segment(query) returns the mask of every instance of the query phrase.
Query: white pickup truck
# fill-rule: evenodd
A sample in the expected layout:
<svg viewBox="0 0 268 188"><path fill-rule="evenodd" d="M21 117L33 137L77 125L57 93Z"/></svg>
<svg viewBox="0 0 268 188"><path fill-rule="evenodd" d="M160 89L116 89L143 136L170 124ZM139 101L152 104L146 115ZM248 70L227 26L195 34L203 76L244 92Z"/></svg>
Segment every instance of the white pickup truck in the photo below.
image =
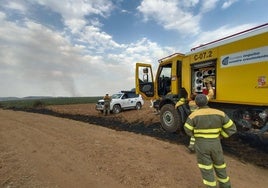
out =
<svg viewBox="0 0 268 188"><path fill-rule="evenodd" d="M110 110L115 114L119 113L123 110L131 109L135 109L140 110L144 104L144 101L141 96L132 91L121 91L121 92L114 94L111 97ZM104 108L104 101L103 99L99 99L96 105L96 110L100 111L102 112Z"/></svg>

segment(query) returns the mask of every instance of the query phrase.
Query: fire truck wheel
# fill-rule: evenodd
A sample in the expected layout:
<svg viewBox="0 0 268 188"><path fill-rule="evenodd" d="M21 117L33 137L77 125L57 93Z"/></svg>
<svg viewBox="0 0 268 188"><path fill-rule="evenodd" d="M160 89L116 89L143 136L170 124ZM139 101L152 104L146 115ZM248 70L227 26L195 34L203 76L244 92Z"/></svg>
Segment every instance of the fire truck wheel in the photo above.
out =
<svg viewBox="0 0 268 188"><path fill-rule="evenodd" d="M173 132L177 132L181 131L181 118L178 112L175 108L174 105L170 104L166 104L161 108L160 113L161 126L165 131L173 133Z"/></svg>

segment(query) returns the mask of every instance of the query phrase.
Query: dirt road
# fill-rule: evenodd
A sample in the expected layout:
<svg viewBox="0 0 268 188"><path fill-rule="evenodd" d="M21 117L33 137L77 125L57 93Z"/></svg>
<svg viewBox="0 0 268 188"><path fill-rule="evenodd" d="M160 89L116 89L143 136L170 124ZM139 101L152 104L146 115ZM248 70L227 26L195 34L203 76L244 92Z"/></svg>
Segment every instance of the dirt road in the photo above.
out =
<svg viewBox="0 0 268 188"><path fill-rule="evenodd" d="M195 155L188 153L184 145L179 145L166 142L151 137L123 131L117 131L90 124L67 119L38 114L0 109L0 187L8 188L17 187L23 188L42 187L60 187L64 188L83 187L103 188L107 187L111 188L130 187L137 188L141 187L156 188L174 188L178 187L187 188L203 188L200 173L196 164ZM235 158L226 155L227 169L229 174L234 188L248 188L257 187L261 188L268 186L268 170L247 163L243 163Z"/></svg>

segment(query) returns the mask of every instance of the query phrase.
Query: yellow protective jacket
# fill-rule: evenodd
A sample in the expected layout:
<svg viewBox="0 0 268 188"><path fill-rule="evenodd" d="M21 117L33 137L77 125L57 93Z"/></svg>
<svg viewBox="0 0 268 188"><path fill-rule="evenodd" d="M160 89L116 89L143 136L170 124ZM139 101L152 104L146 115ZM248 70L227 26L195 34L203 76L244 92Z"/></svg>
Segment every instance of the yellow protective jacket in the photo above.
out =
<svg viewBox="0 0 268 188"><path fill-rule="evenodd" d="M207 105L196 110L189 115L184 125L184 129L187 135L192 136L196 138L208 138L212 139L214 138L218 138L221 136L225 138L229 137L234 134L237 130L236 131L236 126L233 122L225 113L221 111L216 109L210 108Z"/></svg>

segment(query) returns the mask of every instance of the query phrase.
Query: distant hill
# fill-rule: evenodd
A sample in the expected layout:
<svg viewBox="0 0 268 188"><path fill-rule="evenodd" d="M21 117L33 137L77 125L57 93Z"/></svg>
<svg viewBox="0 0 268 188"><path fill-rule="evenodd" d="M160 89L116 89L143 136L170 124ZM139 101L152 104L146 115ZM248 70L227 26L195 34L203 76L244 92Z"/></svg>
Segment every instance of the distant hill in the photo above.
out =
<svg viewBox="0 0 268 188"><path fill-rule="evenodd" d="M15 100L19 100L21 98L15 97L0 97L0 101L4 101Z"/></svg>
<svg viewBox="0 0 268 188"><path fill-rule="evenodd" d="M5 101L20 100L25 100L30 99L28 100L35 99L40 99L49 98L53 98L49 96L28 96L26 97L21 97L23 98L15 97L0 97L0 101Z"/></svg>

